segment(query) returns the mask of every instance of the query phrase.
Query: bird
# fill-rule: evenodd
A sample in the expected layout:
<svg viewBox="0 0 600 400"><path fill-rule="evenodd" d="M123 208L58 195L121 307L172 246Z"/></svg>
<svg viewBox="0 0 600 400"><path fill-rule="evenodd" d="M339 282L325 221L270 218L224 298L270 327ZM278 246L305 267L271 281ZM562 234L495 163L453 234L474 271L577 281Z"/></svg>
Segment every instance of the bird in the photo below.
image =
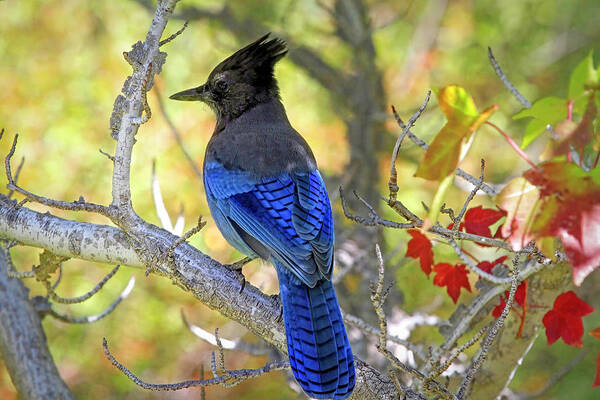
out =
<svg viewBox="0 0 600 400"><path fill-rule="evenodd" d="M225 239L237 250L249 257L267 259L274 265L278 277L289 360L295 379L309 397L319 399L346 399L351 395L355 385L354 359L331 278L334 265L334 227L330 201L313 153L306 141L291 125L282 102L274 72L274 65L287 54L286 42L267 34L240 49L217 65L208 76L205 84L170 95L170 99L185 101L202 101L216 113L216 125L206 148L203 165L204 187L211 215Z"/></svg>

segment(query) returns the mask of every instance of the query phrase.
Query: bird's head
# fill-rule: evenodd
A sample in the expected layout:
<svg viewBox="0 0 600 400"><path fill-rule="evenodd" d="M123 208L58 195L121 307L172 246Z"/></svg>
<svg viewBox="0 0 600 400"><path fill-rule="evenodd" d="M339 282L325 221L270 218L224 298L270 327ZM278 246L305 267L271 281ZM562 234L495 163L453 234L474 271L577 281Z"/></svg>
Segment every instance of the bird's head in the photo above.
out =
<svg viewBox="0 0 600 400"><path fill-rule="evenodd" d="M269 33L254 42L239 50L215 67L204 84L194 88L182 91L170 96L171 99L186 101L202 101L208 104L216 113L219 118L235 118L248 109L260 103L279 98L279 94L276 80L274 76L274 64L287 53L285 41L277 38L268 40Z"/></svg>

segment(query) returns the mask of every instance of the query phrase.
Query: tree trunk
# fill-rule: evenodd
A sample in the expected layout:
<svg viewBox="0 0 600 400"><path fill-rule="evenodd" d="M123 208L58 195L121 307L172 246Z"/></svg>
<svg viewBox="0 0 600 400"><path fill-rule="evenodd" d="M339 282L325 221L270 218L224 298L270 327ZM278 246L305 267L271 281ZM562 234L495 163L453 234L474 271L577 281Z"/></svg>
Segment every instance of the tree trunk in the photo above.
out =
<svg viewBox="0 0 600 400"><path fill-rule="evenodd" d="M7 259L3 249L0 249L0 355L6 366L13 383L22 399L26 400L53 399L67 400L75 398L59 374L49 351L39 315L28 298L28 290L19 279L7 277Z"/></svg>

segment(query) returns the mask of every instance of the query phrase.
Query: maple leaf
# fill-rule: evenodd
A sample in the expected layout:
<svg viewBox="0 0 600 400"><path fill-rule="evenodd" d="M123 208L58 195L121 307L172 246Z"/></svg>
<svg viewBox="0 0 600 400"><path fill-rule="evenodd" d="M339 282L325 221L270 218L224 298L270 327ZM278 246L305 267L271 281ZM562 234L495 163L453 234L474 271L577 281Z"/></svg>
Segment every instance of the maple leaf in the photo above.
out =
<svg viewBox="0 0 600 400"><path fill-rule="evenodd" d="M420 260L420 266L424 273L429 276L433 262L433 256L432 245L428 238L417 229L411 229L407 231L413 238L408 242L406 256Z"/></svg>
<svg viewBox="0 0 600 400"><path fill-rule="evenodd" d="M583 328L582 317L593 312L595 310L585 302L577 297L573 291L568 291L558 296L554 302L553 308L545 314L542 321L546 329L547 342L550 346L561 337L566 344L578 347L582 347L582 342Z"/></svg>
<svg viewBox="0 0 600 400"><path fill-rule="evenodd" d="M525 309L526 298L527 294L527 281L523 281L517 288L515 293L514 302L520 306ZM492 314L497 319L501 314L506 305L506 300L509 295L509 291L505 291L504 296L500 296L500 304L493 309Z"/></svg>
<svg viewBox="0 0 600 400"><path fill-rule="evenodd" d="M491 115L497 108L496 104L481 113L477 111L474 101L464 88L456 85L452 85L439 89L434 89L440 106L448 121L433 140L417 170L415 176L431 180L440 180L450 175L456 168L459 162L463 145L471 136Z"/></svg>
<svg viewBox="0 0 600 400"><path fill-rule="evenodd" d="M478 207L471 208L465 213L464 222L465 232L473 234L492 238L492 235L489 227L506 215L505 211L493 209L485 209L481 206L476 206Z"/></svg>
<svg viewBox="0 0 600 400"><path fill-rule="evenodd" d="M588 172L584 171L575 164L563 161L541 163L538 168L527 171L524 176L527 180L539 188L539 203L529 231L536 237L560 237L568 259L573 268L573 277L576 285L580 285L583 280L589 273L600 265L600 167Z"/></svg>
<svg viewBox="0 0 600 400"><path fill-rule="evenodd" d="M433 270L436 274L433 281L434 284L441 287L446 287L448 295L452 298L453 302L456 303L460 294L461 287L465 288L467 291L471 292L471 288L468 279L468 272L465 264L452 265L447 263L438 263L433 268Z"/></svg>
<svg viewBox="0 0 600 400"><path fill-rule="evenodd" d="M540 192L538 188L521 176L510 181L496 197L496 202L502 210L505 210L507 217L502 227L498 229L502 238L506 238L514 249L518 251L528 243L533 237L529 231L536 211L536 205L538 201Z"/></svg>
<svg viewBox="0 0 600 400"><path fill-rule="evenodd" d="M495 266L499 264L502 265L502 264L507 258L507 256L503 256L491 262L486 260L482 261L477 264L477 267L487 273L492 274L492 271Z"/></svg>

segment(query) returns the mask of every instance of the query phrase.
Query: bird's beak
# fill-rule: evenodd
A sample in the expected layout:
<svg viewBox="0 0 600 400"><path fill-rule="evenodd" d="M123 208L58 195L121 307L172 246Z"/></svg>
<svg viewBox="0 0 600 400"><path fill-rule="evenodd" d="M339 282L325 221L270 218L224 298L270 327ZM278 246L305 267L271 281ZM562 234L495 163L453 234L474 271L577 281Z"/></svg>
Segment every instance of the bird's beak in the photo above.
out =
<svg viewBox="0 0 600 400"><path fill-rule="evenodd" d="M169 97L170 99L184 101L204 101L207 93L205 85L202 85L197 87L185 90L174 94Z"/></svg>

